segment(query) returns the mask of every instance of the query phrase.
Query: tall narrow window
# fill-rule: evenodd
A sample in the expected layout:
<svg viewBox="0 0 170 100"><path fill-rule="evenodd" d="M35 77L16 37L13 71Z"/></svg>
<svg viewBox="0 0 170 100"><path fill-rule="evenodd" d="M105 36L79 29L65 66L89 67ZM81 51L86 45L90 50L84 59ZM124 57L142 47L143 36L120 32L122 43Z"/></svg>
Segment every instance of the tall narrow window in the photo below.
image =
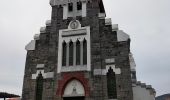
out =
<svg viewBox="0 0 170 100"><path fill-rule="evenodd" d="M77 2L77 10L82 10L82 2Z"/></svg>
<svg viewBox="0 0 170 100"><path fill-rule="evenodd" d="M117 99L117 95L116 84L116 78L115 73L111 67L110 67L107 74L107 84L108 94L108 98L111 99Z"/></svg>
<svg viewBox="0 0 170 100"><path fill-rule="evenodd" d="M73 11L73 3L68 3L68 11L71 12Z"/></svg>
<svg viewBox="0 0 170 100"><path fill-rule="evenodd" d="M43 86L43 77L41 73L40 72L36 80L36 100L42 100Z"/></svg>
<svg viewBox="0 0 170 100"><path fill-rule="evenodd" d="M84 38L83 45L83 65L86 65L87 63L87 42Z"/></svg>
<svg viewBox="0 0 170 100"><path fill-rule="evenodd" d="M73 43L74 42L70 41L69 46L69 66L72 66L73 64Z"/></svg>
<svg viewBox="0 0 170 100"><path fill-rule="evenodd" d="M63 50L61 51L63 51L62 56L62 66L66 66L66 60L67 48L66 42L64 41L62 45Z"/></svg>
<svg viewBox="0 0 170 100"><path fill-rule="evenodd" d="M76 65L80 65L80 42L81 41L77 40L76 45Z"/></svg>

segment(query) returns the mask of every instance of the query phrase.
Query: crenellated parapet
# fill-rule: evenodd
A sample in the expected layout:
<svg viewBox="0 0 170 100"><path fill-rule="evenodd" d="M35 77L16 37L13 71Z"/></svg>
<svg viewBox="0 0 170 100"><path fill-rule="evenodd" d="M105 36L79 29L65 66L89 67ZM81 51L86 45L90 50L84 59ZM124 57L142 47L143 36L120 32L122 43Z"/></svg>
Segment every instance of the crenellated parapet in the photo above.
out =
<svg viewBox="0 0 170 100"><path fill-rule="evenodd" d="M142 99L143 97L143 100L155 100L156 92L154 88L153 89L151 85L146 85L146 83L142 83L139 81L133 81L132 83L134 98L134 100L138 100L135 98L141 98Z"/></svg>
<svg viewBox="0 0 170 100"><path fill-rule="evenodd" d="M59 5L63 5L73 2L92 2L94 0L50 0L50 5L52 6ZM101 2L103 1L101 0L95 0L95 1L100 3Z"/></svg>
<svg viewBox="0 0 170 100"><path fill-rule="evenodd" d="M139 87L145 89L147 91L149 91L150 95L151 95L155 96L156 94L156 92L154 88L153 89L151 85L146 85L146 83L142 83L141 81L136 81L138 82L133 82L132 86L135 87Z"/></svg>
<svg viewBox="0 0 170 100"><path fill-rule="evenodd" d="M59 5L63 5L73 2L81 2L79 1L84 2L89 1L91 0L50 0L50 5L52 6Z"/></svg>

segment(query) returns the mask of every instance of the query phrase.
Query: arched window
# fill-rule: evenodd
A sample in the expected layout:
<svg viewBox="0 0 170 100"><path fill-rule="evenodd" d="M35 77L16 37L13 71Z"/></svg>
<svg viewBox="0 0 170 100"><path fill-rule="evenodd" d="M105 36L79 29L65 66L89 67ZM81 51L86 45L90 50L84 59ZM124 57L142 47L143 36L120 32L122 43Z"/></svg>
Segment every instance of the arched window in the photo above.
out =
<svg viewBox="0 0 170 100"><path fill-rule="evenodd" d="M80 51L80 42L81 41L77 40L76 45L76 65L80 65L80 54L81 56Z"/></svg>
<svg viewBox="0 0 170 100"><path fill-rule="evenodd" d="M61 51L63 51L62 56L62 66L66 66L66 59L67 49L67 45L65 41L64 41L62 45L63 50Z"/></svg>
<svg viewBox="0 0 170 100"><path fill-rule="evenodd" d="M116 84L116 78L115 73L111 67L110 67L107 74L107 84L108 94L108 98L111 99L117 99L117 95Z"/></svg>
<svg viewBox="0 0 170 100"><path fill-rule="evenodd" d="M74 42L70 41L69 46L69 66L72 66L73 64L73 43Z"/></svg>
<svg viewBox="0 0 170 100"><path fill-rule="evenodd" d="M82 2L78 1L80 2L77 2L77 10L82 10Z"/></svg>
<svg viewBox="0 0 170 100"><path fill-rule="evenodd" d="M73 11L73 3L68 3L68 11L71 12Z"/></svg>
<svg viewBox="0 0 170 100"><path fill-rule="evenodd" d="M84 38L83 45L83 65L86 65L87 63L87 42Z"/></svg>
<svg viewBox="0 0 170 100"><path fill-rule="evenodd" d="M40 72L36 80L36 100L42 100L43 86L43 77L41 73L42 72Z"/></svg>

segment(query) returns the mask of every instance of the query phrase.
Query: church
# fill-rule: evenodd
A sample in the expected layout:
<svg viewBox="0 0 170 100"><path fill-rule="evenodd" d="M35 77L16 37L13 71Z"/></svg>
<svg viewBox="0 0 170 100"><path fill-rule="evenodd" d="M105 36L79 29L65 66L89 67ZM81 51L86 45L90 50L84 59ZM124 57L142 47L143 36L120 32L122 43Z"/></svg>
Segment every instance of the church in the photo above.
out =
<svg viewBox="0 0 170 100"><path fill-rule="evenodd" d="M23 84L22 96L22 100L155 100L155 90L151 86L141 82L137 81L136 74L136 66L133 57L132 53L130 51L130 36L121 30L119 30L118 24L112 24L111 18L106 18L106 13L104 7L103 0L50 0L50 4L52 8L51 20L46 20L46 26L40 28L40 34L35 34L34 39L26 45L25 49L27 50L24 79Z"/></svg>

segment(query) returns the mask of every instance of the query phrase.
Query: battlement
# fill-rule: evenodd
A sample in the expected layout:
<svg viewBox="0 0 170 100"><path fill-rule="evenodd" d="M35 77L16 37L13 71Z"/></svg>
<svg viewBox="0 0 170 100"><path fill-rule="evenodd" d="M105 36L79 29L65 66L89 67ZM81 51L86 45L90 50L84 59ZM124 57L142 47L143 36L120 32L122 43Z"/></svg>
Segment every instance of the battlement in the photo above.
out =
<svg viewBox="0 0 170 100"><path fill-rule="evenodd" d="M50 5L52 6L59 5L63 5L74 2L81 2L79 1L83 2L86 2L90 0L50 0Z"/></svg>
<svg viewBox="0 0 170 100"><path fill-rule="evenodd" d="M132 84L133 82L132 86L135 87L139 87L147 90L151 93L150 94L155 96L156 94L156 92L154 88L153 89L151 85L146 85L146 83L142 83L141 81L133 81Z"/></svg>
<svg viewBox="0 0 170 100"><path fill-rule="evenodd" d="M62 5L67 4L73 2L81 2L79 1L84 2L92 2L92 0L50 0L50 5L54 6L55 5ZM101 2L103 1L101 0L95 0L100 3Z"/></svg>

